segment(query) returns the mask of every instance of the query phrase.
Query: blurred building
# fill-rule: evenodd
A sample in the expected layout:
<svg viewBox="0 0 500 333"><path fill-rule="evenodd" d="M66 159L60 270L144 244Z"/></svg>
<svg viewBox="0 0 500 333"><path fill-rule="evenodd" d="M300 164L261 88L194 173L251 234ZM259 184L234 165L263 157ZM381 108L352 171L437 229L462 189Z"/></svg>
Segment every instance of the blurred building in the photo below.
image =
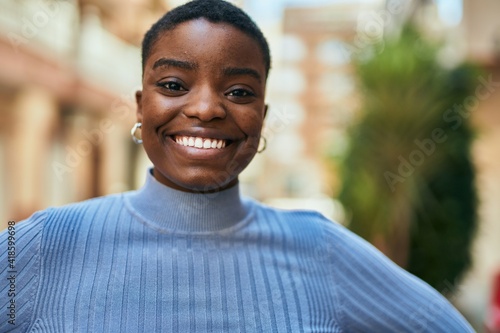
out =
<svg viewBox="0 0 500 333"><path fill-rule="evenodd" d="M372 5L347 4L333 5L306 7L286 7L283 14L279 42L275 43L275 60L268 87L270 111L264 135L270 139L265 173L261 173L261 192L266 193L268 203L285 208L310 208L322 211L327 216L338 219L341 215L341 210L331 198L336 193L339 181L335 172L335 165L328 161L333 157L340 154L345 146L345 130L358 106L357 102L353 70L351 65L352 45L355 35L358 15L361 9L377 8Z"/></svg>
<svg viewBox="0 0 500 333"><path fill-rule="evenodd" d="M467 58L483 67L484 71L483 78L490 83L488 86L490 94L486 98L482 99L472 115L472 119L477 131L477 136L474 146L473 156L476 168L476 182L479 194L479 226L473 250L473 266L465 281L460 301L463 308L467 308L470 312L475 324L481 328L480 324L484 319L487 304L492 296L493 276L500 271L500 207L498 203L500 196L500 155L497 150L500 145L500 22L492 16L500 11L500 5L499 1L485 0L474 1L464 0L464 16L461 26L462 35L460 39L465 46ZM478 87L482 85L478 79Z"/></svg>
<svg viewBox="0 0 500 333"><path fill-rule="evenodd" d="M166 3L159 1L135 1L124 6L118 1L56 1L23 1L5 0L0 3L0 127L1 172L0 207L2 229L8 219L19 220L25 218L35 211L51 205L57 205L133 188L139 149L130 143L128 131L135 120L133 94L140 86L141 73L139 44L146 29L169 8Z"/></svg>

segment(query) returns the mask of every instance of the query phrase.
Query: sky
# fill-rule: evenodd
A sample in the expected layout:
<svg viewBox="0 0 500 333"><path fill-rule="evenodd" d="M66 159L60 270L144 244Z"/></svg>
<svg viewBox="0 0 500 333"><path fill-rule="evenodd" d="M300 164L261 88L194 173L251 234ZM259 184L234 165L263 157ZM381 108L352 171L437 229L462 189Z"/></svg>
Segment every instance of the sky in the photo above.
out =
<svg viewBox="0 0 500 333"><path fill-rule="evenodd" d="M352 3L352 0L271 0L273 1L265 0L246 0L244 8L257 22L264 22L270 20L275 20L279 19L285 6L313 6L329 4L346 3ZM379 0L359 0L355 2L361 3L380 2Z"/></svg>
<svg viewBox="0 0 500 333"><path fill-rule="evenodd" d="M274 21L279 20L285 6L313 6L329 4L346 3L351 3L352 5L353 0L271 0L245 0L245 10L258 22ZM438 6L439 14L444 23L450 26L454 26L460 23L463 13L463 0L434 0ZM382 2L382 0L357 0L356 3L371 3ZM399 0L403 2L408 0Z"/></svg>
<svg viewBox="0 0 500 333"><path fill-rule="evenodd" d="M438 11L441 18L446 25L453 26L459 24L462 18L463 14L463 0L435 0L438 6Z"/></svg>

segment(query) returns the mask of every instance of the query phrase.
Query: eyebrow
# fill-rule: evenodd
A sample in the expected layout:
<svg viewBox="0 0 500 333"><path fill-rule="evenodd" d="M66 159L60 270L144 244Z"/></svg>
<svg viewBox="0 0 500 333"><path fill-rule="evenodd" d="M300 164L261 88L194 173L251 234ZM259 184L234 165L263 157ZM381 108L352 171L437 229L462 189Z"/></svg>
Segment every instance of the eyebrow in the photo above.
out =
<svg viewBox="0 0 500 333"><path fill-rule="evenodd" d="M175 67L183 69L192 70L196 69L199 66L195 63L186 61L182 61L173 59L165 58L161 58L154 62L152 69L154 69L153 70L159 67Z"/></svg>
<svg viewBox="0 0 500 333"><path fill-rule="evenodd" d="M161 58L154 62L152 69L154 70L159 67L175 67L183 69L192 70L197 69L198 65L194 62L184 61L174 59L166 58ZM251 76L255 78L261 83L262 79L261 75L256 70L249 68L231 67L223 68L223 74L227 76L232 76L247 75Z"/></svg>
<svg viewBox="0 0 500 333"><path fill-rule="evenodd" d="M261 75L255 70L250 68L249 68L228 67L223 69L223 74L227 76L228 76L249 75L255 78L260 82L262 79Z"/></svg>

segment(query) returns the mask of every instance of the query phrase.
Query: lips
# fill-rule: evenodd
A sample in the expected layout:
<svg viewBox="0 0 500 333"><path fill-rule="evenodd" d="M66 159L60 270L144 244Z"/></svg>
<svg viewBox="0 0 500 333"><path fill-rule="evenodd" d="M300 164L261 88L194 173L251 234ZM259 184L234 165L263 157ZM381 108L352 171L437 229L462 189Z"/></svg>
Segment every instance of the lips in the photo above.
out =
<svg viewBox="0 0 500 333"><path fill-rule="evenodd" d="M193 147L201 149L221 149L226 147L230 143L228 140L220 139L208 138L192 136L178 136L176 135L171 138L178 144L182 146L189 147Z"/></svg>

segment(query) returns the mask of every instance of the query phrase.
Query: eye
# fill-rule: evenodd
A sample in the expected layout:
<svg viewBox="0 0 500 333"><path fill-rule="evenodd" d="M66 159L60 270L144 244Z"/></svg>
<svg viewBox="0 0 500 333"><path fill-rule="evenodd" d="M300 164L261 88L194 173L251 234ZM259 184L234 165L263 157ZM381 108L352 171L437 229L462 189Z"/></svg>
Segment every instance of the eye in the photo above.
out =
<svg viewBox="0 0 500 333"><path fill-rule="evenodd" d="M228 96L241 97L252 97L256 95L252 92L248 90L244 89L234 89L227 94Z"/></svg>
<svg viewBox="0 0 500 333"><path fill-rule="evenodd" d="M186 91L186 89L180 84L174 81L169 81L167 82L161 82L157 84L159 86L171 91Z"/></svg>

